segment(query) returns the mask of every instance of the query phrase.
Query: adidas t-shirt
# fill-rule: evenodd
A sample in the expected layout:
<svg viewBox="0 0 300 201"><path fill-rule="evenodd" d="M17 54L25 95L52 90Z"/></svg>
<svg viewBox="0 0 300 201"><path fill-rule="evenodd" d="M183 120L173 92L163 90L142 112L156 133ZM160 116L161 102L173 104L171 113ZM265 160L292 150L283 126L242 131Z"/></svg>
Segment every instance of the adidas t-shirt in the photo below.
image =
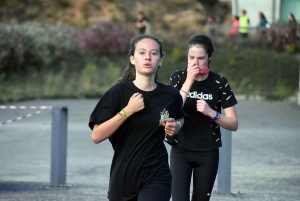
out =
<svg viewBox="0 0 300 201"><path fill-rule="evenodd" d="M212 109L221 112L221 108L224 109L236 105L237 101L234 95L226 78L217 74L213 72L209 72L207 79L200 81L195 80L190 89L189 94L183 107L188 116L185 120L185 122L180 132L176 137L178 142L177 146L187 150L196 151L206 151L214 149L222 146L221 139L220 130L220 126L214 121L209 117L197 111L196 104L197 99L200 98L204 99ZM180 90L182 86L186 79L187 73L186 69L182 69L173 72L170 78L170 84L179 90Z"/></svg>
<svg viewBox="0 0 300 201"><path fill-rule="evenodd" d="M145 108L129 117L122 125L109 139L114 150L114 154L111 166L108 198L111 200L125 201L137 195L142 187L156 183L155 187L171 192L171 175L168 162L168 155L163 141L165 136L164 127L159 125L160 116L160 112L166 109L169 113L169 117L177 119L184 117L185 114L182 108L182 98L177 90L173 87L157 83L157 87L152 91L143 91L139 89L130 81L125 83L119 83L115 85L105 93L96 106L90 117L89 126L92 130L95 124L100 124L116 115L122 108L126 107L132 94L137 92L142 93L144 101Z"/></svg>

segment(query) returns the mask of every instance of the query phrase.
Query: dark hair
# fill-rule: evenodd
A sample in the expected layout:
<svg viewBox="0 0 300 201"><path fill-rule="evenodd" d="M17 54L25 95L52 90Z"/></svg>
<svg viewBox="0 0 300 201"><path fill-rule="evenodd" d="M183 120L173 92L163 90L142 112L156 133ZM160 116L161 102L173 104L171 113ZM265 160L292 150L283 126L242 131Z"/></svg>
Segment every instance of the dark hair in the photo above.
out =
<svg viewBox="0 0 300 201"><path fill-rule="evenodd" d="M138 35L130 40L130 47L127 55L130 57L131 56L133 56L136 48L136 45L140 40L145 39L151 39L155 41L159 45L159 49L160 55L161 58L165 56L165 52L164 52L162 43L159 38L153 35L144 34ZM127 82L135 80L136 76L136 71L135 67L130 61L130 58L127 65L127 66L123 72L122 76L116 81L121 82ZM155 79L155 83L158 79L158 69L156 72Z"/></svg>
<svg viewBox="0 0 300 201"><path fill-rule="evenodd" d="M296 22L296 21L295 17L293 13L289 13L290 17L291 15L292 21L292 22Z"/></svg>
<svg viewBox="0 0 300 201"><path fill-rule="evenodd" d="M259 15L261 19L265 19L266 21L266 18L264 14L262 13L264 12L259 12Z"/></svg>
<svg viewBox="0 0 300 201"><path fill-rule="evenodd" d="M210 38L206 35L201 34L197 34L193 36L188 40L188 49L190 49L190 47L197 45L199 45L203 47L208 55L209 60L211 58L214 51L213 43L212 42ZM209 61L210 63L210 60Z"/></svg>

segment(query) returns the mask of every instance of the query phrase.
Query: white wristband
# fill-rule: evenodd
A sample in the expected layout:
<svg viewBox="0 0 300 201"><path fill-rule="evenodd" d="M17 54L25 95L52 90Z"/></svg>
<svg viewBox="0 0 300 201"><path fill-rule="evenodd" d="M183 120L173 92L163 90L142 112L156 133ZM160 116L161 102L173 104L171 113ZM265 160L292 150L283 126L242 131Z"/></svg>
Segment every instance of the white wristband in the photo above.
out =
<svg viewBox="0 0 300 201"><path fill-rule="evenodd" d="M182 126L180 122L178 120L176 123L177 126L177 122L179 124L179 128L176 133L178 133Z"/></svg>

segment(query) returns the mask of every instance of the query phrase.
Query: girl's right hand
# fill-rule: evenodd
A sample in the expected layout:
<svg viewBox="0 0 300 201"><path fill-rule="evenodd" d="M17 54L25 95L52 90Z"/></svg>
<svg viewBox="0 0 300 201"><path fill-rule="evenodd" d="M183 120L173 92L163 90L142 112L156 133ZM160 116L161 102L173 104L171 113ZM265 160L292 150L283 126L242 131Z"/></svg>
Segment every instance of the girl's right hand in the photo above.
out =
<svg viewBox="0 0 300 201"><path fill-rule="evenodd" d="M128 117L133 114L144 109L145 105L144 107L144 101L143 97L141 93L137 92L138 93L134 93L129 100L128 104L124 109L125 112L127 116Z"/></svg>
<svg viewBox="0 0 300 201"><path fill-rule="evenodd" d="M189 63L187 67L187 80L194 82L193 81L195 80L196 76L199 72L199 68L197 64L193 63Z"/></svg>

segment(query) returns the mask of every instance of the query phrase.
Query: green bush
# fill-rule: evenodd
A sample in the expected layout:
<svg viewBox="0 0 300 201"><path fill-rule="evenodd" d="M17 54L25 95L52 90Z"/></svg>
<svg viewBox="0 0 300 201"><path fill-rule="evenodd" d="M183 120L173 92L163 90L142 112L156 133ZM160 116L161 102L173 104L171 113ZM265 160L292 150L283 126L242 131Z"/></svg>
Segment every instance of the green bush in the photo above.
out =
<svg viewBox="0 0 300 201"><path fill-rule="evenodd" d="M299 71L299 61L287 54L279 54L274 51L267 51L239 46L232 47L217 47L211 66L212 69L228 78L230 81L232 88L239 94L257 94L267 98L272 97L280 99L285 98L294 94L298 87Z"/></svg>
<svg viewBox="0 0 300 201"><path fill-rule="evenodd" d="M124 27L117 24L99 24L92 28L84 30L61 24L52 25L43 23L35 23L26 25L6 25L0 24L0 35L3 39L0 43L0 102L32 98L41 98L46 97L51 98L68 98L101 97L116 81L120 76L128 61L127 50L131 32ZM228 79L235 94L258 95L274 99L283 99L292 95L298 90L299 62L288 54L280 54L274 51L268 51L236 45L216 45L214 56L210 68L214 71L224 76ZM184 44L175 47L170 39L168 43L167 53L159 70L159 81L165 84L169 83L170 74L175 70L185 68L187 63L187 56L184 49ZM101 27L109 27L111 34L107 34L107 30L102 31Z"/></svg>

